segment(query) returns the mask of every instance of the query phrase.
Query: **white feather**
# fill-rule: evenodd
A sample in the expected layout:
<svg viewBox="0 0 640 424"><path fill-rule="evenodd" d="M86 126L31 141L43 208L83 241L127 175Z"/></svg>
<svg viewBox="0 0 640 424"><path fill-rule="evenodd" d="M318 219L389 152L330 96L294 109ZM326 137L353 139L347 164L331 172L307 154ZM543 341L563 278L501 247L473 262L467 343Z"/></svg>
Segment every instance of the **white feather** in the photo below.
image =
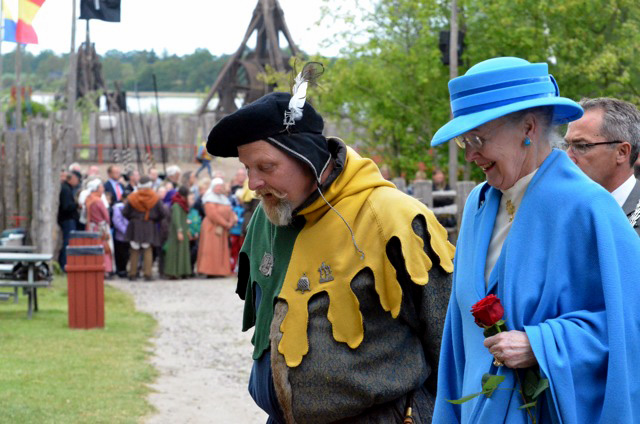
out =
<svg viewBox="0 0 640 424"><path fill-rule="evenodd" d="M292 116L294 120L300 120L303 115L303 108L305 103L308 81L303 79L303 74L301 71L296 77L294 81L293 93L289 103L289 108Z"/></svg>

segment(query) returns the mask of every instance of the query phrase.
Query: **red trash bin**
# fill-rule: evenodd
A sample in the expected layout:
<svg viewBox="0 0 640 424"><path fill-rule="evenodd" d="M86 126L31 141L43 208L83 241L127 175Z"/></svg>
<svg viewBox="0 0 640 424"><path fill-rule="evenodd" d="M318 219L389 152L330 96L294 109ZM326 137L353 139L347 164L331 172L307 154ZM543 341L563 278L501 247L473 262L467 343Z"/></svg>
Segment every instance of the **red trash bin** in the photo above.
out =
<svg viewBox="0 0 640 424"><path fill-rule="evenodd" d="M98 245L102 245L102 241L100 233L96 232L80 231L74 231L76 230L70 232L69 246L83 246Z"/></svg>
<svg viewBox="0 0 640 424"><path fill-rule="evenodd" d="M67 246L67 263L66 268L68 283L68 315L70 328L104 328L104 247L100 246Z"/></svg>

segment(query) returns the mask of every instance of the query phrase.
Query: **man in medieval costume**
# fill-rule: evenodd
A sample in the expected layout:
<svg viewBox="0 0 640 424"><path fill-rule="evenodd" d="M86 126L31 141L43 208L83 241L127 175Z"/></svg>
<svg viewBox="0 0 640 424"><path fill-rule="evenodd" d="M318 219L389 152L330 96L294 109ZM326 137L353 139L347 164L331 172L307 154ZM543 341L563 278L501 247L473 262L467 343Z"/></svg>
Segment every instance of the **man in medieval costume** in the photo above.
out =
<svg viewBox="0 0 640 424"><path fill-rule="evenodd" d="M401 423L410 406L415 423L430 423L434 404L439 349L453 266L454 247L447 241L447 233L427 207L396 189L394 185L383 178L374 162L362 157L338 138L323 136L323 119L307 101L290 107L291 94L273 92L223 118L209 133L207 148L214 156L238 157L248 170L249 186L262 201L251 220L239 260L237 293L245 302L243 330L253 328L254 361L248 389L258 405L269 414L269 423Z"/></svg>

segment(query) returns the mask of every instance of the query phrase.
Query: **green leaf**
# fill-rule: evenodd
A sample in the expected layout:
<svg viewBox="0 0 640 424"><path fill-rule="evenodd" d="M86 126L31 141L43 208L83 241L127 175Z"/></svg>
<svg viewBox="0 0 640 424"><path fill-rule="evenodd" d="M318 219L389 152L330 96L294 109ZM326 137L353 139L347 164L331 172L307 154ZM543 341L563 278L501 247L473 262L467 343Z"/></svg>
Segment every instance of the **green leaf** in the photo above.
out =
<svg viewBox="0 0 640 424"><path fill-rule="evenodd" d="M490 398L499 385L505 378L504 376L488 374L487 373L483 375L482 381L483 393L489 398Z"/></svg>
<svg viewBox="0 0 640 424"><path fill-rule="evenodd" d="M533 401L533 402L528 403L519 407L518 409L525 409L533 407L536 405L537 401Z"/></svg>
<svg viewBox="0 0 640 424"><path fill-rule="evenodd" d="M532 399L537 399L540 395L545 390L550 387L548 379L540 379L538 382L537 388L532 396Z"/></svg>
<svg viewBox="0 0 640 424"><path fill-rule="evenodd" d="M482 378L482 386L483 390L495 390L502 381L504 381L505 377L506 376L499 375L495 375L487 373L485 373Z"/></svg>
<svg viewBox="0 0 640 424"><path fill-rule="evenodd" d="M532 399L535 392L538 386L539 378L537 374L531 369L528 369L525 374L524 380L522 384L523 393L528 399Z"/></svg>
<svg viewBox="0 0 640 424"><path fill-rule="evenodd" d="M454 404L461 404L470 400L484 393L485 392L480 392L469 395L468 395L456 400L447 400L447 402Z"/></svg>

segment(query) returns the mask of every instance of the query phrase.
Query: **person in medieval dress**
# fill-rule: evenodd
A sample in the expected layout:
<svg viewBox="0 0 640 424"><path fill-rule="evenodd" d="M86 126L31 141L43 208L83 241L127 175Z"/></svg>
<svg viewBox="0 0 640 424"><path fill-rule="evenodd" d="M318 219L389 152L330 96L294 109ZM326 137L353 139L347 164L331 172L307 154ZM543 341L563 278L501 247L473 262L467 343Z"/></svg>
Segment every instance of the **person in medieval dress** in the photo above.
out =
<svg viewBox="0 0 640 424"><path fill-rule="evenodd" d="M440 340L453 267L454 247L447 241L447 232L425 205L398 190L384 178L373 161L363 157L337 138L323 135L323 119L300 94L271 93L223 118L209 133L207 148L214 156L238 157L248 170L248 186L261 201L252 216L239 257L237 294L245 301L243 330L253 329L253 365L248 388L255 402L269 415L269 423L328 423L375 424L401 423L409 414L416 424L430 424L433 410Z"/></svg>
<svg viewBox="0 0 640 424"><path fill-rule="evenodd" d="M205 217L202 222L198 251L197 268L197 273L209 276L228 276L231 272L231 265L229 239L229 231L236 222L237 218L232 209L231 204L225 192L224 181L220 178L213 178L210 187L202 199L205 212Z"/></svg>
<svg viewBox="0 0 640 424"><path fill-rule="evenodd" d="M89 194L85 200L87 216L86 220L87 224L87 231L100 233L102 237L105 252L104 257L105 275L110 276L113 271L113 242L111 237L109 213L102 200L102 196L105 191L100 179L94 179L89 182L87 186Z"/></svg>
<svg viewBox="0 0 640 424"><path fill-rule="evenodd" d="M164 273L169 279L184 278L190 276L192 272L189 243L189 230L187 220L187 214L189 210L188 201L189 189L185 186L180 186L178 190L174 195L172 199L171 214L171 221L168 238L165 244L165 252Z"/></svg>

